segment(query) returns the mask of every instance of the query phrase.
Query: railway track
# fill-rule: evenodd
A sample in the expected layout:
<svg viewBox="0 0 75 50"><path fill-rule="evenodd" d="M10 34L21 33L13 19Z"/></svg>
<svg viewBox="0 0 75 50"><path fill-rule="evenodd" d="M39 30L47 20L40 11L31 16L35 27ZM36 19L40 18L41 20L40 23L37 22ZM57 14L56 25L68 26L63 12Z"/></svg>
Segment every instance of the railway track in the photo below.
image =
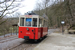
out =
<svg viewBox="0 0 75 50"><path fill-rule="evenodd" d="M9 41L16 39L18 39L18 37L16 35L15 37L11 37L2 39L0 39L0 43L3 43Z"/></svg>
<svg viewBox="0 0 75 50"><path fill-rule="evenodd" d="M15 47L8 49L11 50L24 50L31 49L32 50L32 48L30 48L34 45L32 44L22 44L18 45Z"/></svg>
<svg viewBox="0 0 75 50"><path fill-rule="evenodd" d="M24 42L12 48L6 49L9 50L33 50L33 48L38 44L36 43L32 44L34 43L28 43Z"/></svg>
<svg viewBox="0 0 75 50"><path fill-rule="evenodd" d="M22 41L17 36L16 37L13 37L13 38L11 37L10 39L7 39L5 40L4 39L0 41L1 43L4 43L5 42L6 43L6 41L9 41L9 42L12 40L12 41L15 40L15 42L19 42L19 43L15 43L16 44L12 43L13 45L11 45L11 43L9 44L10 46L4 48L2 48L3 50L33 50L35 46L36 47L43 39L40 41L39 42L35 42L31 40L30 41L25 41L25 40L23 40ZM17 40L19 40L17 41ZM8 42L7 43L8 43Z"/></svg>
<svg viewBox="0 0 75 50"><path fill-rule="evenodd" d="M37 41L39 42L29 41L24 41L20 44L12 48L7 49L10 50L33 50L34 48L35 47L43 40L47 37L43 38L44 39Z"/></svg>
<svg viewBox="0 0 75 50"><path fill-rule="evenodd" d="M34 44L28 41L23 41L21 42L16 44L16 43L11 46L7 47L3 47L2 50L29 50L27 49L32 50L33 50L33 47L36 47L34 46L38 44ZM15 40L15 41L19 39L17 36L13 36L15 37L11 37L0 39L0 43L4 43L3 44L5 43L9 43L11 41ZM6 45L7 45L8 44L6 44ZM10 45L11 45L11 44L10 43Z"/></svg>

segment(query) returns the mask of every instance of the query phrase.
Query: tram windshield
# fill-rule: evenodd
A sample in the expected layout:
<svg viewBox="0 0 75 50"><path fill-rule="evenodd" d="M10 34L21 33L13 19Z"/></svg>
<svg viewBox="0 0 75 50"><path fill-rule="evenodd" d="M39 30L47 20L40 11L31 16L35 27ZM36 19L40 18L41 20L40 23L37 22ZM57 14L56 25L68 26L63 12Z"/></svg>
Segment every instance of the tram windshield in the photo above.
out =
<svg viewBox="0 0 75 50"><path fill-rule="evenodd" d="M24 26L31 27L37 27L37 18L20 18L20 26Z"/></svg>
<svg viewBox="0 0 75 50"><path fill-rule="evenodd" d="M25 26L31 26L32 19L30 18L26 18Z"/></svg>

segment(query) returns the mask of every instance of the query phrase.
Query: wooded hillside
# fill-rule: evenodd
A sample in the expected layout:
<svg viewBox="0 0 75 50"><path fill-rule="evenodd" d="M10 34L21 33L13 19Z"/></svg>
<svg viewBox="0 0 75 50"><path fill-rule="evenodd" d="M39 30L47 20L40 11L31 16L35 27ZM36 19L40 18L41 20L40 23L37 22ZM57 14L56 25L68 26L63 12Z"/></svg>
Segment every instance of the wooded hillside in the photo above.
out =
<svg viewBox="0 0 75 50"><path fill-rule="evenodd" d="M59 1L57 0L53 2L54 3L50 5L48 4L52 1L48 0L45 0L35 5L37 6L37 7L34 12L35 12L40 15L43 15L44 13L48 16L49 20L49 27L61 27L61 21L65 21L65 25L67 26L67 25L71 27L75 25L75 19L74 21L75 17L75 0L63 0L65 1L61 0Z"/></svg>

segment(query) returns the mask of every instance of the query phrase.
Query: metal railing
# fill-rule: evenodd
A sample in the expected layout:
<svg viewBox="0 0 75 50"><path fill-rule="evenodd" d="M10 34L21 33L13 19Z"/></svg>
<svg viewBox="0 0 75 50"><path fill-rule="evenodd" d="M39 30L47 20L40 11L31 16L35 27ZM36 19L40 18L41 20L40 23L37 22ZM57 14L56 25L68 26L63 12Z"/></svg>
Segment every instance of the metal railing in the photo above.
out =
<svg viewBox="0 0 75 50"><path fill-rule="evenodd" d="M14 35L18 35L18 29L16 30L17 29L13 29L8 31L6 30L0 30L0 37L10 36L11 34L11 36Z"/></svg>

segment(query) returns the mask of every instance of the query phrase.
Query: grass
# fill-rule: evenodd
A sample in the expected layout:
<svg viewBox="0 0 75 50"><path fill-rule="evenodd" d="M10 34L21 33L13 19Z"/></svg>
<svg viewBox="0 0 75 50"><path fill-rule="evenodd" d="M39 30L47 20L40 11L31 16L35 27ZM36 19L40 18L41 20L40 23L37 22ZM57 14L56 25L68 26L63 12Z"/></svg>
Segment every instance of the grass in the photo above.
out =
<svg viewBox="0 0 75 50"><path fill-rule="evenodd" d="M5 34L1 33L0 32L0 36Z"/></svg>
<svg viewBox="0 0 75 50"><path fill-rule="evenodd" d="M54 33L62 33L59 31L54 31Z"/></svg>

